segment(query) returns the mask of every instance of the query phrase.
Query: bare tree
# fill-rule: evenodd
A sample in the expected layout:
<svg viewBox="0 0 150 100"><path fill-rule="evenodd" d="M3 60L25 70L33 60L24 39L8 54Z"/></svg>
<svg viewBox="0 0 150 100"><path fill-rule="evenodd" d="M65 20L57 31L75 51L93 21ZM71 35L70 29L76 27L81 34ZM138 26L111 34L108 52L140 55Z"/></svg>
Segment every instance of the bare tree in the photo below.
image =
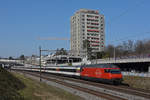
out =
<svg viewBox="0 0 150 100"><path fill-rule="evenodd" d="M139 40L138 40L135 45L135 54L137 55L141 55L143 53L144 49L144 45L143 41Z"/></svg>
<svg viewBox="0 0 150 100"><path fill-rule="evenodd" d="M114 51L114 46L113 45L109 45L105 48L105 52L110 56L108 57L113 57Z"/></svg>
<svg viewBox="0 0 150 100"><path fill-rule="evenodd" d="M130 56L135 56L133 55L140 56L150 56L150 40L138 40L135 42L131 41L133 40L129 40L127 41L123 41L123 43L119 45L118 45L115 47L114 45L110 45L106 46L105 50L105 54L107 54L110 56L108 57L113 57L114 53L114 47L115 49L115 57L119 57Z"/></svg>
<svg viewBox="0 0 150 100"><path fill-rule="evenodd" d="M150 40L146 41L144 45L145 51L144 53L149 55L150 53Z"/></svg>
<svg viewBox="0 0 150 100"><path fill-rule="evenodd" d="M129 53L132 53L134 50L134 42L132 40L128 40L128 49Z"/></svg>
<svg viewBox="0 0 150 100"><path fill-rule="evenodd" d="M124 49L123 51L123 46L121 45L119 45L115 47L116 53L116 57L117 57L121 58L123 55Z"/></svg>
<svg viewBox="0 0 150 100"><path fill-rule="evenodd" d="M87 40L83 40L83 49L85 49L87 54L88 59L91 59L92 57L92 49L90 45L90 41L86 39Z"/></svg>

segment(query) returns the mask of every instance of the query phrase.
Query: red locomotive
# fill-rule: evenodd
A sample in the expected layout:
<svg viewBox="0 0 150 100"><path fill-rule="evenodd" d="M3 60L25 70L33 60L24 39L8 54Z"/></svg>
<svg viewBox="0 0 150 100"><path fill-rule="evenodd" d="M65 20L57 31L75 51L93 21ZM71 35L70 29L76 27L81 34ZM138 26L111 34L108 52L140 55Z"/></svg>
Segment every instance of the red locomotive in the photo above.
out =
<svg viewBox="0 0 150 100"><path fill-rule="evenodd" d="M94 80L104 82L109 82L115 84L119 84L121 83L123 79L122 80L122 75L120 70L121 69L116 66L112 64L96 64L94 65L86 65L82 67L81 68L80 76L86 79Z"/></svg>

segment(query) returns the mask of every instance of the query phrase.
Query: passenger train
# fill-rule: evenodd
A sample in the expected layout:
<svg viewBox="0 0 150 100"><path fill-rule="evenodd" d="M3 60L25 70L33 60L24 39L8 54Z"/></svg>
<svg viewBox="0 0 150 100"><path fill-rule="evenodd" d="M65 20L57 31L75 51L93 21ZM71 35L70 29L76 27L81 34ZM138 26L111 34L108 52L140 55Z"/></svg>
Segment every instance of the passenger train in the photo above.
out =
<svg viewBox="0 0 150 100"><path fill-rule="evenodd" d="M110 64L92 64L94 65L90 65L74 66L75 67L67 66L61 66L57 67L59 66L51 67L43 67L41 68L41 72L44 72L49 73L62 75L74 77L78 77L84 79L96 81L101 82L116 84L120 84L123 80L123 78L121 77L123 77L121 73L120 68L119 69L116 65ZM21 70L36 71L40 71L40 68L38 67L32 67L28 68L22 67L23 68L17 67L19 68L15 67L13 69Z"/></svg>

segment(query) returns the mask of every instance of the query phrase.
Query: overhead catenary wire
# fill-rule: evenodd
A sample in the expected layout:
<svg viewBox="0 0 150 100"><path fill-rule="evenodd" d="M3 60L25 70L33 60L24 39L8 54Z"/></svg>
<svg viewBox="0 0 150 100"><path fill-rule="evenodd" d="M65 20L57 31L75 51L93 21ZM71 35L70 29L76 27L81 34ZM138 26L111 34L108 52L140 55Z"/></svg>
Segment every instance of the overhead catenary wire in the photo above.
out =
<svg viewBox="0 0 150 100"><path fill-rule="evenodd" d="M139 2L130 8L128 8L118 15L114 17L109 21L108 22L110 25L111 23L109 22L112 22L119 19L119 18L123 16L132 10L141 5L146 1L144 0L143 0Z"/></svg>
<svg viewBox="0 0 150 100"><path fill-rule="evenodd" d="M137 33L133 35L132 35L122 38L111 41L108 41L108 43L112 43L120 41L122 42L123 41L131 39L131 38L144 36L147 34L150 34L150 31L146 32L143 32Z"/></svg>
<svg viewBox="0 0 150 100"><path fill-rule="evenodd" d="M71 40L69 38L63 37L38 37L37 40Z"/></svg>
<svg viewBox="0 0 150 100"><path fill-rule="evenodd" d="M126 14L132 10L138 7L138 6L141 6L145 2L145 0L143 0L137 3L135 5L130 8L128 8L121 13L115 17L114 17L111 20L107 22L108 26L111 27L112 22L113 22L119 19L120 17L124 16ZM120 41L122 40L122 38L121 39L117 39L117 40L110 41L110 43ZM111 31L109 29L110 33L109 34L111 35ZM115 35L115 34L112 34ZM125 38L127 39L126 37ZM124 38L123 38L124 39Z"/></svg>

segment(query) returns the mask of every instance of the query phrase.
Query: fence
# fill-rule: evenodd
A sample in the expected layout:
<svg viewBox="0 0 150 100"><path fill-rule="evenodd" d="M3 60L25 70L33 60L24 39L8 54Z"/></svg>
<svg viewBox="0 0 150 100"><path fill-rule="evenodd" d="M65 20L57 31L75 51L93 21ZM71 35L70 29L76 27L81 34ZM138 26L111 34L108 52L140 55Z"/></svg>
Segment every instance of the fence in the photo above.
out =
<svg viewBox="0 0 150 100"><path fill-rule="evenodd" d="M146 77L150 77L150 73L147 72L147 73L140 72L142 73L134 72L122 72L123 75L128 76L133 76Z"/></svg>

